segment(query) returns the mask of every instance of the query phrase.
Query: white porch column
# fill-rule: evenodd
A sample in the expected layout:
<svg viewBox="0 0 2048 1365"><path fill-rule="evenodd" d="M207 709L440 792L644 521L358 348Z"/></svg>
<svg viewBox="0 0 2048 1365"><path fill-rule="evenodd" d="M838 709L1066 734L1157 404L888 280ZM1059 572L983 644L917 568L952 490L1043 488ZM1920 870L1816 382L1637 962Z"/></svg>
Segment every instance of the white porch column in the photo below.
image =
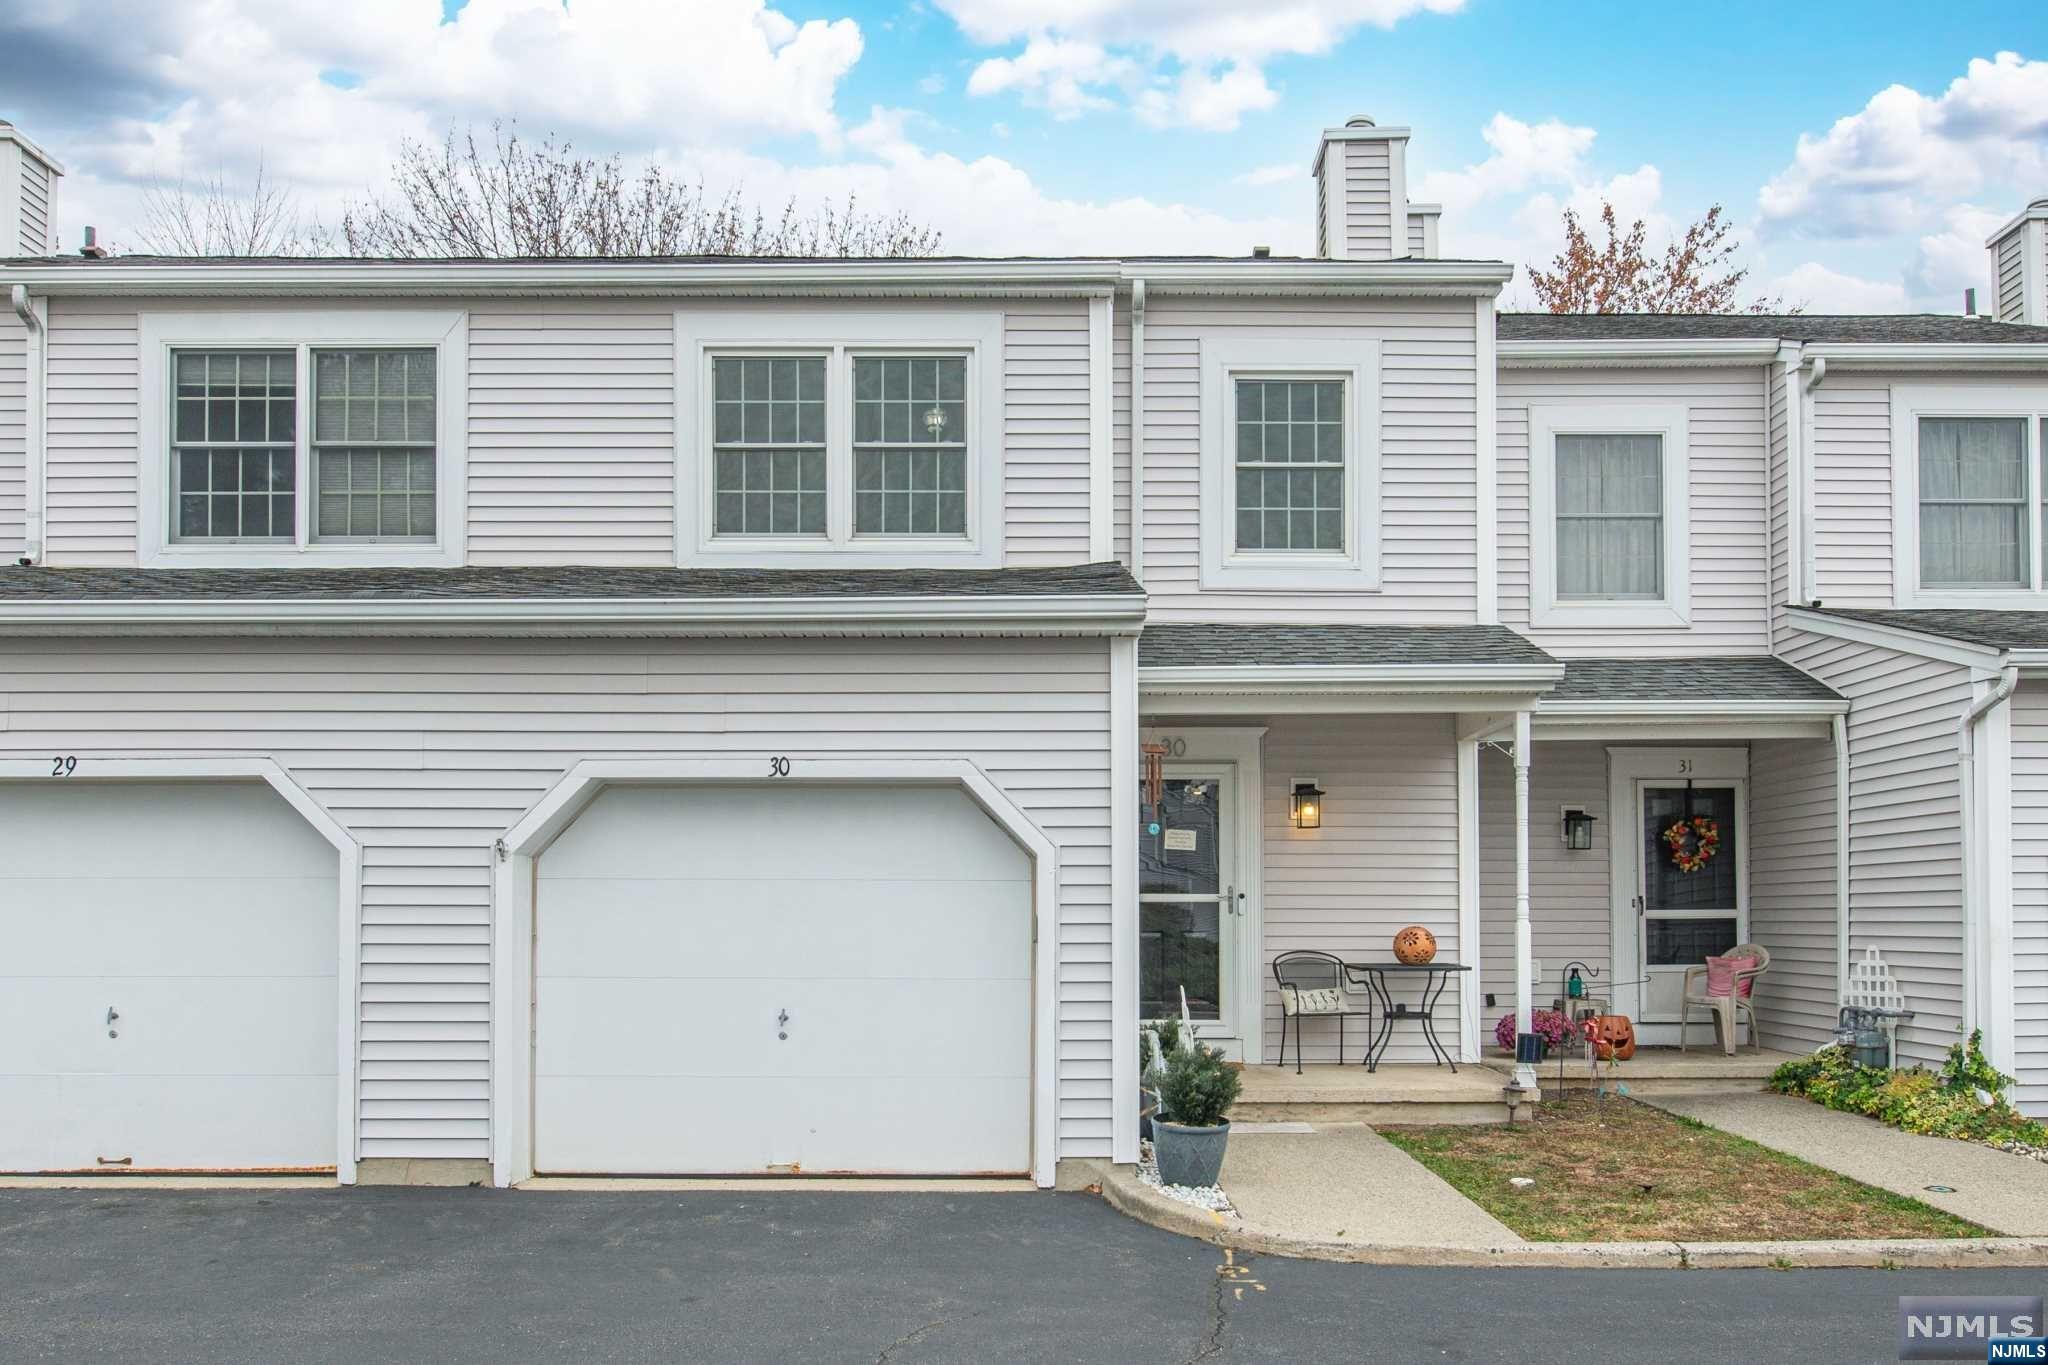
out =
<svg viewBox="0 0 2048 1365"><path fill-rule="evenodd" d="M1530 845L1529 812L1531 750L1531 712L1524 710L1515 713L1513 755L1515 790L1515 958L1516 966L1515 1003L1518 1034L1530 1033L1533 1027L1533 975L1530 909ZM1533 1091L1538 1086L1535 1068L1531 1064L1517 1063L1514 1072L1515 1088Z"/></svg>

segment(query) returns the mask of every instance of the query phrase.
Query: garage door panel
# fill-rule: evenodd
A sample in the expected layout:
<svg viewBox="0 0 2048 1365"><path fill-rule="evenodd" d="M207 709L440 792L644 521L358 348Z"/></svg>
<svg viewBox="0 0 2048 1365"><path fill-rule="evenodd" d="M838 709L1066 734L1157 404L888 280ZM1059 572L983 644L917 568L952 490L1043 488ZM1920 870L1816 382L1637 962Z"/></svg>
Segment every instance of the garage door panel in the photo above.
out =
<svg viewBox="0 0 2048 1365"><path fill-rule="evenodd" d="M990 876L990 868L1028 876L1028 859L996 824L957 789L910 787L611 787L600 793L543 857L540 877L610 876L629 866L639 877L769 881L790 877L797 866L832 869L818 878L827 887L846 880L887 879L896 881L969 880ZM666 835L657 846L646 846L638 832L659 825Z"/></svg>
<svg viewBox="0 0 2048 1365"><path fill-rule="evenodd" d="M0 968L0 1124L0 1170L93 1169L102 1158L132 1157L138 1166L214 1169L329 1166L335 1162L339 1030L336 851L264 783L78 783L0 785ZM118 1011L110 1038L107 1009Z"/></svg>
<svg viewBox="0 0 2048 1365"><path fill-rule="evenodd" d="M112 858L141 876L254 878L303 875L309 866L334 861L334 849L266 784L182 782L112 784L74 781L37 783L32 789L12 788L6 800L8 819L0 829L0 864L18 877L49 878L107 875ZM113 832L99 845L81 845L80 831Z"/></svg>
<svg viewBox="0 0 2048 1365"><path fill-rule="evenodd" d="M617 971L619 943L635 943L634 971L649 976L706 977L759 976L971 976L1012 970L1029 958L1032 888L1027 880L927 882L909 896L899 882L848 882L821 889L813 882L616 878L546 881L558 904L575 904L574 918L557 919L558 933L547 949L546 970L549 976L574 976Z"/></svg>
<svg viewBox="0 0 2048 1365"><path fill-rule="evenodd" d="M155 877L54 880L25 884L20 897L0 908L0 940L6 943L9 972L78 976L168 976L205 974L219 970L223 944L233 944L233 959L239 974L334 975L338 959L338 935L307 933L308 921L333 923L337 908L336 878L332 875L259 880ZM324 861L335 860L330 847Z"/></svg>
<svg viewBox="0 0 2048 1365"><path fill-rule="evenodd" d="M535 1161L538 1170L717 1173L787 1168L935 1173L1026 1169L1030 1163L1033 879L1029 857L958 788L809 788L789 786L620 788L600 794L537 864Z"/></svg>

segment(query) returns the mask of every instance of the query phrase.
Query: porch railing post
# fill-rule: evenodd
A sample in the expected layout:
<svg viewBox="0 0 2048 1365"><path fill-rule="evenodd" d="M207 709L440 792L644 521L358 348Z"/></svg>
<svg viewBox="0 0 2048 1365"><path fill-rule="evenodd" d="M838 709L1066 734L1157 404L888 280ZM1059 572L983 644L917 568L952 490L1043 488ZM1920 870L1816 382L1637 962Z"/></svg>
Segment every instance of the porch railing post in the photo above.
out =
<svg viewBox="0 0 2048 1365"><path fill-rule="evenodd" d="M1522 710L1515 713L1513 755L1515 791L1515 1002L1518 1035L1533 1031L1533 975L1530 906L1530 837L1529 820L1531 743L1531 712ZM1515 1088L1534 1092L1538 1084L1534 1065L1518 1061L1514 1073Z"/></svg>

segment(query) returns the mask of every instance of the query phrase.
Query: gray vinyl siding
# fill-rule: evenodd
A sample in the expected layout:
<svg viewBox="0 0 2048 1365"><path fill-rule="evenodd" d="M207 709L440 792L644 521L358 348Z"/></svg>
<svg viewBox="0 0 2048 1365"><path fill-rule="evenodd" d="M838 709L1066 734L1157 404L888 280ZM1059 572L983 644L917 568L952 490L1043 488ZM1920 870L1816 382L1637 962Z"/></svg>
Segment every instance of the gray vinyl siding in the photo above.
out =
<svg viewBox="0 0 2048 1365"><path fill-rule="evenodd" d="M1093 640L771 642L737 640L640 642L41 642L12 644L0 661L0 752L141 758L194 752L271 756L363 843L360 1139L363 1157L487 1157L492 842L582 757L962 755L977 763L1061 848L1058 943L1059 1155L1108 1156L1110 1135L1108 646Z"/></svg>
<svg viewBox="0 0 2048 1365"><path fill-rule="evenodd" d="M36 158L24 154L19 156L19 193L20 199L19 254L26 256L38 256L52 253L56 248L51 236L52 177L48 168Z"/></svg>
<svg viewBox="0 0 2048 1365"><path fill-rule="evenodd" d="M45 551L49 563L64 565L133 565L137 551L139 337L135 306L114 301L54 299L49 303L46 369L46 414ZM166 303L164 309L191 308L192 304Z"/></svg>
<svg viewBox="0 0 2048 1365"><path fill-rule="evenodd" d="M1427 238L1425 220L1419 216L1411 215L1408 220L1407 244L1408 256L1418 259L1427 258Z"/></svg>
<svg viewBox="0 0 2048 1365"><path fill-rule="evenodd" d="M1017 301L1006 305L1004 335L1005 393L1005 562L1013 567L1087 562L1089 555L1090 438L1089 433L1089 320L1086 300Z"/></svg>
<svg viewBox="0 0 2048 1365"><path fill-rule="evenodd" d="M467 401L468 499L465 521L470 562L481 564L673 564L676 467L674 304L665 300L557 299L462 304L469 311L470 391L448 401ZM159 453L138 460L138 306L134 301L62 300L50 304L48 559L62 565L133 564L137 554L137 478L163 474ZM1080 298L1023 301L1005 308L1003 350L1005 563L1016 566L1086 562L1089 556L1089 370L1087 305ZM151 311L232 310L246 305L223 301L168 300L147 305ZM8 349L0 349L0 385L5 382ZM891 308L941 309L945 306L905 303Z"/></svg>
<svg viewBox="0 0 2048 1365"><path fill-rule="evenodd" d="M1996 278L1994 282L1996 301L1996 315L2000 321L2025 322L2024 273L2024 239L2029 223L2023 222L1996 244Z"/></svg>
<svg viewBox="0 0 2048 1365"><path fill-rule="evenodd" d="M1392 256L1394 243L1391 141L1377 138L1331 143L1325 158L1341 153L1344 170L1342 228L1345 239L1344 257L1350 259L1386 259Z"/></svg>
<svg viewBox="0 0 2048 1365"><path fill-rule="evenodd" d="M1532 992L1537 1008L1547 1008L1559 995L1559 977L1568 962L1581 959L1600 974L1589 982L1597 990L1618 977L1611 964L1610 848L1617 826L1609 807L1608 755L1602 742L1537 742L1530 765L1530 872L1532 956L1539 965ZM1481 1043L1491 1048L1496 1021L1515 1006L1515 916L1514 774L1511 760L1497 751L1481 748L1479 770L1481 943ZM1560 807L1580 807L1595 817L1592 849L1573 852L1562 845ZM1482 1005L1487 992L1496 998L1492 1009Z"/></svg>
<svg viewBox="0 0 2048 1365"><path fill-rule="evenodd" d="M2011 704L2013 903L2016 1101L2032 1114L2048 1113L2048 685L2028 680L2015 695Z"/></svg>
<svg viewBox="0 0 2048 1365"><path fill-rule="evenodd" d="M0 563L12 563L24 550L27 495L26 447L27 427L27 333L10 308L0 319Z"/></svg>
<svg viewBox="0 0 2048 1365"><path fill-rule="evenodd" d="M675 433L674 311L661 301L566 301L493 303L472 309L469 320L468 549L471 564L674 564Z"/></svg>
<svg viewBox="0 0 2048 1365"><path fill-rule="evenodd" d="M1475 310L1470 299L1276 300L1201 299L1155 295L1148 304L1145 357L1144 580L1153 621L1200 620L1425 623L1470 623L1476 610ZM1381 340L1380 591L1284 593L1203 592L1200 585L1201 349L1205 339L1233 334Z"/></svg>
<svg viewBox="0 0 2048 1365"><path fill-rule="evenodd" d="M1264 740L1262 939L1259 962L1265 1060L1277 1063L1282 1016L1270 963L1280 953L1301 948L1330 952L1350 960L1390 957L1393 935L1414 923L1432 931L1446 960L1463 959L1458 937L1457 796L1455 740L1449 718L1428 716L1274 717ZM1326 792L1324 827L1309 832L1293 828L1290 815L1291 780L1297 776L1314 777ZM1419 1029L1408 1023L1397 1027L1386 1057L1395 1063L1431 1060ZM1304 1055L1308 1062L1338 1061L1336 1026L1325 1022L1306 1029ZM1436 1017L1444 1042L1455 1047L1458 982L1440 1000ZM1346 1057L1356 1062L1365 1037L1362 1020L1347 1024ZM1397 985L1397 1000L1417 998Z"/></svg>
<svg viewBox="0 0 2048 1365"><path fill-rule="evenodd" d="M1760 1036L1765 1046L1802 1051L1828 1042L1836 1018L1836 866L1835 757L1832 742L1821 740L1767 740L1751 745L1749 803L1749 940L1767 947L1773 957L1767 974L1754 988Z"/></svg>
<svg viewBox="0 0 2048 1365"><path fill-rule="evenodd" d="M1957 722L1970 697L1967 670L1961 666L1794 631L1783 648L1784 657L1850 698L1852 708L1847 721L1851 756L1851 959L1873 945L1890 965L1918 1019L1900 1032L1900 1054L1909 1060L1938 1064L1960 1028L1963 972Z"/></svg>
<svg viewBox="0 0 2048 1365"><path fill-rule="evenodd" d="M1832 374L1812 394L1811 461L1815 592L1828 606L1882 608L1894 607L1890 386L1895 380L1859 370Z"/></svg>
<svg viewBox="0 0 2048 1365"><path fill-rule="evenodd" d="M1767 415L1761 371L1747 366L1690 370L1502 370L1498 404L1500 619L1560 656L1762 654L1769 652L1768 461ZM1555 403L1685 404L1689 412L1690 547L1683 559L1691 575L1691 627L1609 629L1530 627L1531 575L1529 405Z"/></svg>

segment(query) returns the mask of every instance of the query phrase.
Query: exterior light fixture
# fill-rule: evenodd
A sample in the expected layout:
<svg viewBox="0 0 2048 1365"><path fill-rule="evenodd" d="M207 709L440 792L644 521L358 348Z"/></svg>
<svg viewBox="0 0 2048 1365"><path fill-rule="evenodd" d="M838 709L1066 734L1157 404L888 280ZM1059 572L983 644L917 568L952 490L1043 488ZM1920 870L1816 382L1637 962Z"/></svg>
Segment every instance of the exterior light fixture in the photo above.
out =
<svg viewBox="0 0 2048 1365"><path fill-rule="evenodd" d="M940 440L947 423L947 416L942 408L935 406L923 413L923 422L932 440Z"/></svg>
<svg viewBox="0 0 2048 1365"><path fill-rule="evenodd" d="M1326 793L1317 787L1312 780L1301 780L1294 783L1291 799L1292 824L1301 829L1319 829L1322 821L1322 803Z"/></svg>
<svg viewBox="0 0 2048 1365"><path fill-rule="evenodd" d="M1575 851L1585 851L1592 849L1592 831L1597 819L1581 809L1567 807L1562 814L1562 839L1566 848Z"/></svg>

